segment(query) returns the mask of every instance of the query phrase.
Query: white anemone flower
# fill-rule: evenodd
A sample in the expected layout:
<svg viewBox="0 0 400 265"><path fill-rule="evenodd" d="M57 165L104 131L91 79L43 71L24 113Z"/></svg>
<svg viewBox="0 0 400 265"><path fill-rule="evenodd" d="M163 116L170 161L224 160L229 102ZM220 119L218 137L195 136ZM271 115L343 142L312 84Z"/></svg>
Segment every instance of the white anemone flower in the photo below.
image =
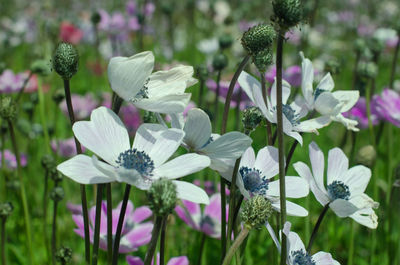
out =
<svg viewBox="0 0 400 265"><path fill-rule="evenodd" d="M378 224L377 216L371 208L376 208L380 205L364 193L371 177L371 170L365 166L359 165L349 168L349 163L348 159L341 149L337 148L331 149L328 154L327 183L326 189L324 183L324 155L315 142L312 142L309 146L309 152L312 170L303 162L298 162L294 164L294 168L300 176L307 180L313 193L320 204L324 206L328 205L334 211L336 215L342 218L346 217L350 217L359 223L370 228L375 229Z"/></svg>
<svg viewBox="0 0 400 265"><path fill-rule="evenodd" d="M127 130L118 116L108 108L100 107L91 112L90 121L78 121L73 126L73 132L80 143L95 154L91 157L81 154L74 157L58 165L57 169L66 176L81 184L92 184L116 182L124 182L143 190L149 189L153 181L162 178L171 179L176 185L179 198L195 202L208 204L209 200L204 190L191 183L177 180L179 178L201 170L210 165L210 159L206 156L195 154L184 154L166 162L173 155L180 145L185 133L178 129L168 129L158 124L143 124L138 128L132 147Z"/></svg>
<svg viewBox="0 0 400 265"><path fill-rule="evenodd" d="M167 114L183 112L191 97L191 93L185 93L185 89L190 86L194 85L197 81L193 76L194 71L192 66L186 66L180 65L166 71L160 71L152 73L154 65L154 56L151 51L142 52L130 57L112 57L108 66L108 77L112 90L119 96L126 101L130 101L137 107L148 111Z"/></svg>
<svg viewBox="0 0 400 265"><path fill-rule="evenodd" d="M184 130L185 136L183 139L183 146L190 151L207 156L211 159L210 168L217 171L222 172L228 170L230 164L226 161L233 161L240 157L251 144L253 140L248 136L239 132L229 132L221 136L218 134L212 134L211 122L208 115L202 110L197 108L193 108L187 112L186 122L184 121L182 113L171 115L172 119L171 123L172 127Z"/></svg>
<svg viewBox="0 0 400 265"><path fill-rule="evenodd" d="M329 124L331 120L328 116L323 116L303 121L300 120L306 116L308 112L306 108L300 106L295 102L288 104L287 101L290 95L291 88L289 83L282 79L282 92L283 114L283 130L285 134L297 140L302 146L303 140L299 132L311 132L318 133L317 130ZM276 79L272 86L271 91L271 96L266 99L267 105L263 99L260 82L246 72L242 72L238 79L239 84L246 93L250 99L261 111L267 120L272 123L277 123L277 111L276 107L277 103L276 98L277 95L276 90Z"/></svg>
<svg viewBox="0 0 400 265"><path fill-rule="evenodd" d="M242 156L238 170L237 181L237 185L243 196L248 199L253 196L258 195L263 196L271 202L272 206L276 211L280 212L280 188L279 190L280 180L273 180L273 177L279 173L278 149L272 146L267 146L259 150L257 157L252 147L249 147ZM306 197L309 192L309 187L307 181L299 177L285 176L286 197L291 198L299 198ZM287 214L293 216L299 216L303 217L308 215L308 211L302 207L289 201L286 201ZM231 179L233 170L233 166L225 177Z"/></svg>
<svg viewBox="0 0 400 265"><path fill-rule="evenodd" d="M315 110L322 115L329 116L334 121L340 122L345 125L347 129L355 131L359 130L356 126L359 122L344 117L342 113L349 111L356 103L359 98L359 91L353 90L341 91L341 90L332 92L334 86L334 82L330 73L326 74L318 84L315 90L313 89L314 73L313 65L309 59L304 57L304 55L301 51L300 55L302 58L302 91L306 107L310 111Z"/></svg>

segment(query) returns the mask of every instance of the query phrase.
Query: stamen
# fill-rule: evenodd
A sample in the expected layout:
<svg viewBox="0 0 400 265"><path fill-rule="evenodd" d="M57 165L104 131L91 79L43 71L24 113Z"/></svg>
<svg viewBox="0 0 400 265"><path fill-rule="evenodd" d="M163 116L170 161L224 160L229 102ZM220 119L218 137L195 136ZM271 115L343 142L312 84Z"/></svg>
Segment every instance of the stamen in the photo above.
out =
<svg viewBox="0 0 400 265"><path fill-rule="evenodd" d="M150 79L147 79L144 84L143 86L135 96L132 100L134 102L136 102L142 99L148 98L148 84Z"/></svg>
<svg viewBox="0 0 400 265"><path fill-rule="evenodd" d="M283 105L282 111L286 118L290 121L292 125L296 125L300 123L298 120L299 118L299 114L296 113L290 105L284 104Z"/></svg>
<svg viewBox="0 0 400 265"><path fill-rule="evenodd" d="M292 250L291 255L293 258L293 265L316 265L316 263L308 253L304 252L304 250L296 250L298 251L293 251Z"/></svg>
<svg viewBox="0 0 400 265"><path fill-rule="evenodd" d="M124 152L120 153L116 162L120 166L126 169L134 169L138 171L142 176L152 176L152 174L151 174L154 169L154 163L152 159L143 151L138 151L138 150L134 148L135 149L130 149Z"/></svg>
<svg viewBox="0 0 400 265"><path fill-rule="evenodd" d="M239 168L239 172L242 177L244 184L245 189L249 191L253 194L266 195L268 188L269 178L268 180L265 176L261 176L261 171L257 170L259 169L244 167Z"/></svg>
<svg viewBox="0 0 400 265"><path fill-rule="evenodd" d="M338 181L336 180L327 186L328 196L333 200L340 199L349 200L350 196L350 195L349 187L342 182L343 181Z"/></svg>

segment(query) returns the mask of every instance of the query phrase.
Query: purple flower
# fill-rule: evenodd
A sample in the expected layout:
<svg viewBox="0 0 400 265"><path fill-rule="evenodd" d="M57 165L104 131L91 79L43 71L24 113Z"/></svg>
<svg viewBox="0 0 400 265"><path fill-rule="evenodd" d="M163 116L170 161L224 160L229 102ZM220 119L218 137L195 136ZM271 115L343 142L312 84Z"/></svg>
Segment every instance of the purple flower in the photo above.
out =
<svg viewBox="0 0 400 265"><path fill-rule="evenodd" d="M126 11L129 16L135 16L136 14L136 8L137 10L136 2L131 0L126 3Z"/></svg>
<svg viewBox="0 0 400 265"><path fill-rule="evenodd" d="M365 97L360 97L356 104L355 105L351 110L346 113L342 114L346 117L357 120L358 122L358 127L361 128L367 128L368 126L368 118L367 114L366 101ZM380 117L380 116L376 108L376 104L377 96L374 96L372 100L371 101L371 120L373 125L377 125L379 123Z"/></svg>
<svg viewBox="0 0 400 265"><path fill-rule="evenodd" d="M140 114L137 108L131 104L121 106L120 115L118 116L122 116L122 119L130 135L134 135L141 123L141 119Z"/></svg>
<svg viewBox="0 0 400 265"><path fill-rule="evenodd" d="M189 261L187 257L185 256L180 256L178 257L174 257L170 259L167 263L167 265L189 265ZM141 258L133 256L127 256L126 259L128 263L128 265L143 265L144 263ZM158 252L157 254L157 265L161 264L160 263L160 256ZM154 263L154 258L151 263L151 265L155 264Z"/></svg>
<svg viewBox="0 0 400 265"><path fill-rule="evenodd" d="M20 91L23 86L26 79L28 78L29 74L28 72L24 72L16 74L11 70L7 69L0 76L0 94L3 93L14 93ZM36 75L33 75L26 86L24 92L33 92L37 90L37 79Z"/></svg>
<svg viewBox="0 0 400 265"><path fill-rule="evenodd" d="M93 96L93 95L88 93L84 96L73 94L71 96L72 103L74 110L76 120L80 120L88 118L91 112L98 106L98 102ZM60 103L60 107L63 113L68 117L68 111L65 99Z"/></svg>
<svg viewBox="0 0 400 265"><path fill-rule="evenodd" d="M54 152L58 154L59 156L68 158L73 156L77 154L76 146L75 143L75 139L72 137L67 139L61 140L52 140L51 143L51 147L53 151ZM85 149L83 146L82 148L83 152Z"/></svg>
<svg viewBox="0 0 400 265"><path fill-rule="evenodd" d="M382 118L393 124L397 127L400 127L400 95L396 92L393 90L387 88L385 89L384 89L380 96L378 95L375 100L376 104L376 110Z"/></svg>
<svg viewBox="0 0 400 265"><path fill-rule="evenodd" d="M155 7L154 3L150 2L148 3L146 3L144 10L144 14L146 17L150 17L152 16L154 12L156 7Z"/></svg>
<svg viewBox="0 0 400 265"><path fill-rule="evenodd" d="M128 203L123 225L119 253L128 253L136 250L141 246L150 242L153 225L151 222L143 222L153 214L147 206L144 206L134 209L132 202L128 201ZM107 251L107 205L105 201L102 202L100 233L100 248ZM68 204L67 207L73 213L72 217L78 228L74 229L75 233L84 238L84 227L81 207L73 204ZM112 234L114 238L116 232L122 203L122 202L116 207L118 208L112 210ZM94 206L89 211L90 226L89 228L90 240L93 244L95 217L96 206Z"/></svg>
<svg viewBox="0 0 400 265"><path fill-rule="evenodd" d="M221 216L221 197L219 193L218 193L211 196L209 205L205 206L203 213L201 210L200 205L189 201L183 200L182 201L184 208L179 205L174 208L178 216L188 225L194 229L202 232L213 238L220 238L221 232L221 222L220 224ZM226 207L228 212L228 204Z"/></svg>
<svg viewBox="0 0 400 265"><path fill-rule="evenodd" d="M17 167L17 161L15 155L9 150L4 150L4 157L5 166L10 169L16 169ZM27 158L25 154L21 154L21 166L23 167L27 165ZM3 154L1 151L0 153L0 165L4 164L3 163Z"/></svg>
<svg viewBox="0 0 400 265"><path fill-rule="evenodd" d="M235 108L237 105L237 103L240 95L240 108L241 110L245 109L245 108L253 105L252 103L244 91L241 91L241 89L239 85L239 83L236 83L234 87L232 98L230 106L231 108ZM227 81L220 81L220 93L219 100L224 103L226 101L226 97L229 89L229 82ZM217 87L217 83L213 80L209 78L206 82L206 85L210 90L215 92Z"/></svg>
<svg viewBox="0 0 400 265"><path fill-rule="evenodd" d="M291 66L286 69L283 73L283 79L287 81L292 86L298 87L301 86L302 78L302 74L301 67L296 65L295 66ZM270 83L272 84L273 83L276 76L276 68L277 67L273 66L267 72L265 76L266 80Z"/></svg>
<svg viewBox="0 0 400 265"><path fill-rule="evenodd" d="M197 179L193 181L194 184L201 187L204 187L204 189L209 196L210 196L216 192L216 188L214 182L210 181L204 181L204 185L202 185L201 181Z"/></svg>
<svg viewBox="0 0 400 265"><path fill-rule="evenodd" d="M103 30L109 33L116 33L125 30L126 23L125 18L122 13L118 12L116 12L111 15L104 10L100 10L99 13L101 17L101 20L99 24L99 29Z"/></svg>

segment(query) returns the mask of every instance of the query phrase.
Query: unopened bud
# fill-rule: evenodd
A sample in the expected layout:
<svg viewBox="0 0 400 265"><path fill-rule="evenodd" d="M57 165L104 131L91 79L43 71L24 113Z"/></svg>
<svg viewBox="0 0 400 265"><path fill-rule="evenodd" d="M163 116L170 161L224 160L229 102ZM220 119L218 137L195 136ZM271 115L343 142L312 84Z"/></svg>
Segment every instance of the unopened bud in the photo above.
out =
<svg viewBox="0 0 400 265"><path fill-rule="evenodd" d="M92 12L91 18L91 22L95 25L97 25L101 20L101 16L97 11L93 13Z"/></svg>
<svg viewBox="0 0 400 265"><path fill-rule="evenodd" d="M165 216L171 213L175 207L177 199L177 195L176 186L171 180L165 179L159 179L152 183L151 187L148 191L149 206L155 215L160 216Z"/></svg>
<svg viewBox="0 0 400 265"><path fill-rule="evenodd" d="M253 55L257 53L266 49L270 48L276 36L275 30L272 26L265 24L260 24L251 28L244 33L241 39L242 46L249 54Z"/></svg>
<svg viewBox="0 0 400 265"><path fill-rule="evenodd" d="M206 80L209 74L209 72L207 66L203 65L199 65L196 67L195 74L196 78L200 79L198 80L204 80L202 81Z"/></svg>
<svg viewBox="0 0 400 265"><path fill-rule="evenodd" d="M62 246L64 247L59 248L56 253L56 261L60 262L62 264L68 264L72 258L72 249L68 247Z"/></svg>
<svg viewBox="0 0 400 265"><path fill-rule="evenodd" d="M361 164L366 166L370 167L374 164L376 157L376 152L373 146L372 145L368 145L359 149L359 150L356 157L356 161Z"/></svg>
<svg viewBox="0 0 400 265"><path fill-rule="evenodd" d="M73 75L75 75L78 69L78 65L79 57L78 52L72 44L61 42L57 47L54 54L53 59L53 69L65 80L71 79Z"/></svg>
<svg viewBox="0 0 400 265"><path fill-rule="evenodd" d="M224 34L220 36L218 40L219 41L219 45L220 49L227 49L231 47L233 42L233 41L232 37L228 34Z"/></svg>
<svg viewBox="0 0 400 265"><path fill-rule="evenodd" d="M248 107L250 108L246 108L243 112L242 122L245 129L251 131L257 128L258 125L262 122L264 118L262 113L258 107Z"/></svg>
<svg viewBox="0 0 400 265"><path fill-rule="evenodd" d="M265 49L265 50L258 52L252 56L253 62L257 68L260 73L265 73L268 66L270 66L273 62L273 57L272 52L270 48Z"/></svg>
<svg viewBox="0 0 400 265"><path fill-rule="evenodd" d="M53 188L53 189L50 194L50 198L54 201L57 202L61 201L64 197L65 195L64 191L62 187L57 187Z"/></svg>
<svg viewBox="0 0 400 265"><path fill-rule="evenodd" d="M212 65L214 69L214 70L219 71L223 70L228 64L228 58L222 53L217 53L213 58Z"/></svg>
<svg viewBox="0 0 400 265"><path fill-rule="evenodd" d="M6 218L11 215L12 212L14 208L11 202L7 202L3 203L0 203L0 218Z"/></svg>
<svg viewBox="0 0 400 265"><path fill-rule="evenodd" d="M51 69L50 62L49 62L45 60L35 60L31 65L30 69L32 73L37 74L41 76L47 76L51 73Z"/></svg>
<svg viewBox="0 0 400 265"><path fill-rule="evenodd" d="M46 170L50 170L54 168L55 168L56 164L56 162L53 156L48 154L45 155L44 154L41 160L42 167L46 169Z"/></svg>
<svg viewBox="0 0 400 265"><path fill-rule="evenodd" d="M273 0L272 4L273 8L273 12L274 14L272 20L276 23L282 28L286 30L297 25L302 20L303 14L302 6L300 0Z"/></svg>
<svg viewBox="0 0 400 265"><path fill-rule="evenodd" d="M341 69L339 61L333 59L328 61L327 61L324 68L325 72L328 72L332 74L332 75L336 75L339 74Z"/></svg>
<svg viewBox="0 0 400 265"><path fill-rule="evenodd" d="M267 220L273 213L273 209L270 201L262 196L257 195L244 202L241 214L241 218L245 226L249 229L258 228L265 224Z"/></svg>
<svg viewBox="0 0 400 265"><path fill-rule="evenodd" d="M372 79L376 77L378 69L376 64L372 62L360 62L357 69L357 72L360 77L366 79Z"/></svg>
<svg viewBox="0 0 400 265"><path fill-rule="evenodd" d="M53 101L58 105L59 104L63 101L65 97L65 93L64 89L58 89L53 93L52 97Z"/></svg>
<svg viewBox="0 0 400 265"><path fill-rule="evenodd" d="M17 111L16 106L12 98L7 96L7 97L2 98L0 101L0 117L6 120L11 121L15 119Z"/></svg>

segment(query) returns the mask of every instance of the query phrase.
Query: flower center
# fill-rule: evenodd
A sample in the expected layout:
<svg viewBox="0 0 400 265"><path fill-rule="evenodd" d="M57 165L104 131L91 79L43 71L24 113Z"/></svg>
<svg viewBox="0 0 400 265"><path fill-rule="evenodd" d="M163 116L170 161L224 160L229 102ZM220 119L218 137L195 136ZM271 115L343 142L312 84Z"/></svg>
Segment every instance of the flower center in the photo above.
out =
<svg viewBox="0 0 400 265"><path fill-rule="evenodd" d="M135 102L140 101L142 99L149 98L148 95L148 83L150 79L147 79L144 84L143 86L135 96L132 101Z"/></svg>
<svg viewBox="0 0 400 265"><path fill-rule="evenodd" d="M308 253L304 252L304 250L298 250L296 251L292 251L291 254L293 258L293 265L316 265L315 261L312 258Z"/></svg>
<svg viewBox="0 0 400 265"><path fill-rule="evenodd" d="M152 176L152 174L151 174L154 169L154 163L152 159L143 151L138 151L135 147L134 149L130 149L124 152L120 153L116 162L119 166L124 168L127 169L134 169L138 171L142 176Z"/></svg>
<svg viewBox="0 0 400 265"><path fill-rule="evenodd" d="M242 177L244 184L245 189L249 191L254 194L265 195L266 195L268 189L268 185L269 181L265 176L261 176L261 172L258 169L245 167L240 167L239 172Z"/></svg>
<svg viewBox="0 0 400 265"><path fill-rule="evenodd" d="M327 189L329 196L332 200L341 199L347 200L350 198L350 194L349 187L342 182L336 180L327 186Z"/></svg>
<svg viewBox="0 0 400 265"><path fill-rule="evenodd" d="M208 145L215 140L213 138L211 135L210 137L205 144L201 147L199 148L201 149Z"/></svg>
<svg viewBox="0 0 400 265"><path fill-rule="evenodd" d="M296 125L299 124L299 120L298 122L299 116L291 106L286 104L283 104L282 109L282 111L286 118L290 121L292 125Z"/></svg>
<svg viewBox="0 0 400 265"><path fill-rule="evenodd" d="M321 89L317 87L314 93L314 102L316 100L321 93L326 92L326 90L322 89Z"/></svg>

